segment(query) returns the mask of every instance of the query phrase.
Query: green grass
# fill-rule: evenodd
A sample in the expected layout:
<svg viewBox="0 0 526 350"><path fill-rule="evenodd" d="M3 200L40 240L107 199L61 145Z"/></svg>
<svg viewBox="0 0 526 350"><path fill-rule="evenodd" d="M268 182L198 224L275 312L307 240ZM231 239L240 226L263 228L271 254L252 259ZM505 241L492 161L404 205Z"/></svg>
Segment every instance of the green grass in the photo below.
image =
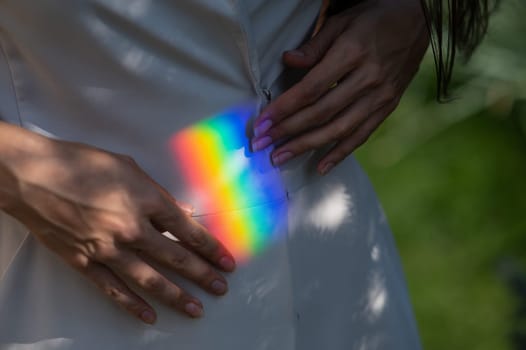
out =
<svg viewBox="0 0 526 350"><path fill-rule="evenodd" d="M511 334L520 330L526 340L526 290L520 298L511 288L510 273L523 277L526 286L526 47L524 43L526 7L523 0L506 0L492 21L488 36L469 64L456 72L455 97L460 97L447 105L434 103L435 81L432 59L428 57L397 110L364 147L357 152L357 156L371 177L388 216L401 254L422 339L426 350L517 350L526 348L513 343ZM517 318L518 310L523 310L522 320Z"/></svg>
<svg viewBox="0 0 526 350"><path fill-rule="evenodd" d="M389 218L402 258L424 346L426 350L461 349L494 350L512 349L509 334L513 327L513 312L516 302L498 271L500 262L507 257L513 257L526 262L526 143L517 119L486 111L463 119L432 120L433 127L423 127L423 134L413 127L401 127L408 119L418 125L424 123L422 115L403 116L401 112L385 123L378 135L356 154L370 175ZM391 143L399 143L397 156L392 157ZM455 109L458 102L442 108L444 112ZM401 106L401 111L406 111L408 107ZM385 154L382 149L390 149Z"/></svg>

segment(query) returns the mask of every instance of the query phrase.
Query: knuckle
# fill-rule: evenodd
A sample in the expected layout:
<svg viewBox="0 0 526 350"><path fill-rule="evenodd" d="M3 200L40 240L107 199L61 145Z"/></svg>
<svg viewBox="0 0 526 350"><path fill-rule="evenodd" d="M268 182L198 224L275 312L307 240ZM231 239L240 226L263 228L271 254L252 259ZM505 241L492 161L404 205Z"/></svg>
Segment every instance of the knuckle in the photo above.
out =
<svg viewBox="0 0 526 350"><path fill-rule="evenodd" d="M119 301L122 297L124 294L122 290L121 290L117 287L112 285L106 284L101 287L102 291L104 294L112 299Z"/></svg>
<svg viewBox="0 0 526 350"><path fill-rule="evenodd" d="M87 268L89 264L89 259L100 262L108 262L112 261L116 257L117 253L115 246L112 242L100 239L92 239L84 243L85 254L87 258L85 262Z"/></svg>
<svg viewBox="0 0 526 350"><path fill-rule="evenodd" d="M138 165L134 158L129 155L126 154L116 153L115 154L117 157L118 158L124 162L129 164L130 165L136 166Z"/></svg>
<svg viewBox="0 0 526 350"><path fill-rule="evenodd" d="M368 140L374 129L369 127L368 128L364 128L358 132L356 136L357 138L357 146L359 146L363 144Z"/></svg>
<svg viewBox="0 0 526 350"><path fill-rule="evenodd" d="M200 227L194 225L189 229L188 234L188 240L186 243L190 245L192 247L196 249L201 249L206 247L208 243L208 240L206 235Z"/></svg>
<svg viewBox="0 0 526 350"><path fill-rule="evenodd" d="M399 100L398 91L397 87L393 83L389 82L390 83L386 83L383 89L383 101L381 102L388 103L398 103L397 101Z"/></svg>
<svg viewBox="0 0 526 350"><path fill-rule="evenodd" d="M380 85L383 81L383 76L381 67L377 64L370 64L367 70L366 85L366 86L370 87L372 86L376 86Z"/></svg>
<svg viewBox="0 0 526 350"><path fill-rule="evenodd" d="M187 250L183 249L181 249L181 251L171 257L169 260L170 265L179 270L183 269L188 265L190 258L190 254Z"/></svg>
<svg viewBox="0 0 526 350"><path fill-rule="evenodd" d="M104 245L105 246L100 246L93 254L94 261L95 260L106 264L110 264L114 262L119 259L119 255L113 247L111 247Z"/></svg>
<svg viewBox="0 0 526 350"><path fill-rule="evenodd" d="M357 63L361 60L361 56L356 56L351 53L347 52L345 56L341 57L341 62L343 62L343 66L345 71L347 72L351 72L355 67Z"/></svg>
<svg viewBox="0 0 526 350"><path fill-rule="evenodd" d="M161 294L165 291L166 287L166 285L165 281L161 278L157 276L150 276L152 277L145 278L141 283L142 288L154 294Z"/></svg>
<svg viewBox="0 0 526 350"><path fill-rule="evenodd" d="M368 51L366 46L356 41L349 41L344 44L344 50L343 50L346 59L344 61L348 66L348 68L353 68L356 63L364 60L367 55Z"/></svg>
<svg viewBox="0 0 526 350"><path fill-rule="evenodd" d="M292 135L298 135L302 131L308 128L310 121L301 114L301 119L297 118L298 117L293 117L281 123L273 130L269 134L273 140L280 140Z"/></svg>
<svg viewBox="0 0 526 350"><path fill-rule="evenodd" d="M331 135L332 135L334 139L339 139L343 138L346 134L347 132L347 128L345 124L343 119L341 119L336 122L332 123L331 128Z"/></svg>
<svg viewBox="0 0 526 350"><path fill-rule="evenodd" d="M76 253L72 255L70 260L69 261L72 267L82 272L87 272L89 265L90 267L90 262L88 257L84 254L80 253Z"/></svg>
<svg viewBox="0 0 526 350"><path fill-rule="evenodd" d="M167 207L164 199L161 194L156 191L151 191L142 198L141 209L148 215L153 214L163 210Z"/></svg>
<svg viewBox="0 0 526 350"><path fill-rule="evenodd" d="M321 147L331 143L331 142L335 141L335 137L331 134L323 133L318 133L312 137L307 139L304 145L305 146L302 150L302 152Z"/></svg>
<svg viewBox="0 0 526 350"><path fill-rule="evenodd" d="M316 147L317 144L316 139L314 136L306 136L298 139L293 142L292 141L288 147L294 155L299 155L311 148Z"/></svg>
<svg viewBox="0 0 526 350"><path fill-rule="evenodd" d="M338 107L333 103L319 103L314 105L312 111L306 116L305 121L311 123L318 124L327 120L331 117L337 113Z"/></svg>
<svg viewBox="0 0 526 350"><path fill-rule="evenodd" d="M309 56L316 58L320 57L322 55L321 48L317 45L316 45L312 42L309 41L302 46L302 50Z"/></svg>
<svg viewBox="0 0 526 350"><path fill-rule="evenodd" d="M132 313L133 314L138 315L140 318L140 314L144 309L144 305L140 302L135 300L124 303L123 301L122 305L124 306L124 309Z"/></svg>
<svg viewBox="0 0 526 350"><path fill-rule="evenodd" d="M127 244L131 244L140 242L143 238L143 230L140 224L133 220L128 220L130 221L122 222L119 226L117 230L117 239L120 243Z"/></svg>
<svg viewBox="0 0 526 350"><path fill-rule="evenodd" d="M289 130L287 123L284 122L273 128L268 132L268 134L272 139L273 140L278 140L288 134Z"/></svg>
<svg viewBox="0 0 526 350"><path fill-rule="evenodd" d="M208 286L211 281L216 280L220 280L222 279L220 275L211 267L207 266L206 270L199 276L199 280L202 285L204 286Z"/></svg>
<svg viewBox="0 0 526 350"><path fill-rule="evenodd" d="M125 161L133 165L137 165L137 163L135 159L131 156L127 155L123 155Z"/></svg>
<svg viewBox="0 0 526 350"><path fill-rule="evenodd" d="M343 134L342 130L335 124L332 128L331 135L334 140L338 140L342 138Z"/></svg>
<svg viewBox="0 0 526 350"><path fill-rule="evenodd" d="M210 266L211 265L206 264L195 277L195 281L205 288L209 288L212 281L217 280L222 280L224 283L224 280L220 274L215 271L215 269Z"/></svg>
<svg viewBox="0 0 526 350"><path fill-rule="evenodd" d="M350 152L342 147L338 147L338 148L334 150L333 155L336 162L339 162L344 159L348 156Z"/></svg>
<svg viewBox="0 0 526 350"><path fill-rule="evenodd" d="M180 308L184 307L185 301L191 298L180 288L174 285L170 290L169 297L166 301L167 302L169 306L176 308Z"/></svg>
<svg viewBox="0 0 526 350"><path fill-rule="evenodd" d="M305 85L303 89L301 91L299 95L300 95L300 99L304 103L310 103L314 101L323 93L323 89L322 82L318 80L314 80L310 79L308 80L304 80Z"/></svg>
<svg viewBox="0 0 526 350"><path fill-rule="evenodd" d="M133 165L137 165L137 163L133 157L126 155L125 154L124 159L125 161Z"/></svg>

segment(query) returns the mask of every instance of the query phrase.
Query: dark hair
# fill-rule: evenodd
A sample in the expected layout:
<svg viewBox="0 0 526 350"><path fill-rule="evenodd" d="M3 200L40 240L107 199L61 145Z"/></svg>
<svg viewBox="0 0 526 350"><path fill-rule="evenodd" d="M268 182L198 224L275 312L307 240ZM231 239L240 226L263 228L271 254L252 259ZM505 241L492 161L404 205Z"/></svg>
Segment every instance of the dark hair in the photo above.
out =
<svg viewBox="0 0 526 350"><path fill-rule="evenodd" d="M498 7L500 0L421 0L430 32L430 39L434 57L437 77L437 96L439 101L443 101L449 98L449 90L454 66L457 56L457 51L468 61L475 49L479 45L487 31L489 18L492 12Z"/></svg>

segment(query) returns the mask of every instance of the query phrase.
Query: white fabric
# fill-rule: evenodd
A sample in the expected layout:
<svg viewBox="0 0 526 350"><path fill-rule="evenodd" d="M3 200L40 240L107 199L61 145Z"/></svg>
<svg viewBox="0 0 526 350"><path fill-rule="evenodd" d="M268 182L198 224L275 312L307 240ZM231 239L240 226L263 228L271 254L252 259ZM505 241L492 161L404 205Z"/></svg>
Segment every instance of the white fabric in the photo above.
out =
<svg viewBox="0 0 526 350"><path fill-rule="evenodd" d="M230 291L225 297L214 298L187 282L174 278L205 303L205 318L192 321L164 306L154 303L159 316L157 324L148 327L118 309L91 284L36 241L22 226L0 213L0 350L37 349L251 349L293 350L344 349L421 349L394 243L371 186L356 162L351 157L325 178L317 177L313 166L317 153L306 155L279 170L283 188L281 210L284 219L274 223L275 236L281 237L228 276ZM140 165L178 199L196 201L190 185L184 181L167 145L175 133L208 117L247 102L256 110L266 103L265 90L277 97L295 78L283 72L281 52L298 46L309 34L321 4L318 0L5 0L0 2L0 118L54 137L78 141L133 156ZM257 207L276 204L256 203L221 213L204 213L197 198L196 219L203 220L208 215L238 215L239 211L249 214Z"/></svg>

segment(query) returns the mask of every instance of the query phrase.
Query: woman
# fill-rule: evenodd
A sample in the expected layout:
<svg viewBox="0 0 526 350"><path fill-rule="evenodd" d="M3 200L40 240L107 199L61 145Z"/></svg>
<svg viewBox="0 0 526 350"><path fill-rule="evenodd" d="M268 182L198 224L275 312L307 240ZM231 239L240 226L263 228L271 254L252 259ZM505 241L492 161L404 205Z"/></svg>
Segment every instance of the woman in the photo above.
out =
<svg viewBox="0 0 526 350"><path fill-rule="evenodd" d="M10 0L0 2L1 61L0 145L0 231L0 349L209 349L419 349L418 337L392 238L368 180L352 157L336 167L390 113L415 72L427 45L424 17L418 1L365 1L353 9L330 8L334 14L311 40L283 57L288 69L281 65L282 52L298 46L310 36L320 8L320 1L94 0ZM117 310L119 305L143 323Z"/></svg>

